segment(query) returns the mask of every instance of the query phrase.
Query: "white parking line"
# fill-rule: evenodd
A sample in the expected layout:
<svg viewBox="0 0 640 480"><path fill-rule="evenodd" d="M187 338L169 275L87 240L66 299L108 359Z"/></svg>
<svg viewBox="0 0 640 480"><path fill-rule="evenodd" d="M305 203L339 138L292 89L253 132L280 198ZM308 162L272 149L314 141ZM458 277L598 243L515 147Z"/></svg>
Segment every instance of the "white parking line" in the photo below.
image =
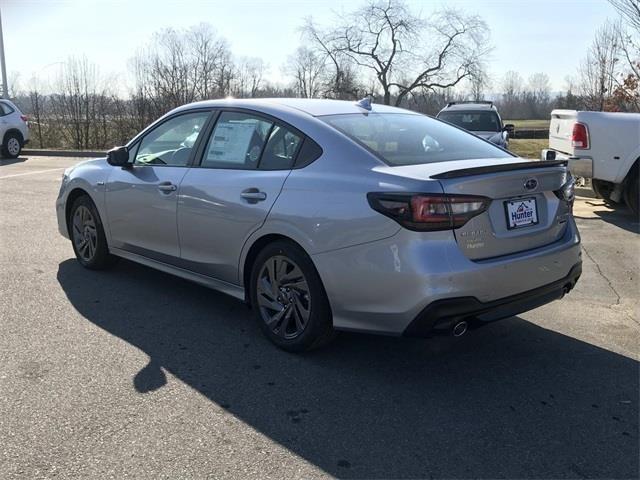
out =
<svg viewBox="0 0 640 480"><path fill-rule="evenodd" d="M33 172L29 172L14 174L12 175L0 176L0 179L4 179L9 178L21 176L30 175L49 172L60 170L63 170L67 167L60 167L58 168L50 169L37 171Z"/></svg>

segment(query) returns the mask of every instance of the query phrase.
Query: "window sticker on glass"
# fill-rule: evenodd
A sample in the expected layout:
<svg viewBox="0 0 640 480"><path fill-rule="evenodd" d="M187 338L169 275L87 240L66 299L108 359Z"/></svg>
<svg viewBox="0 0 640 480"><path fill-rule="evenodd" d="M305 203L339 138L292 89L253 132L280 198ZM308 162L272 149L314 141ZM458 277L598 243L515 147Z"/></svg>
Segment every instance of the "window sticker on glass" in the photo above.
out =
<svg viewBox="0 0 640 480"><path fill-rule="evenodd" d="M248 153L250 154L254 152L247 152L247 148L250 144L255 128L254 124L228 122L224 122L217 125L211 146L208 153L207 160L213 162L220 162L240 164L244 164ZM260 155L258 150L257 155Z"/></svg>

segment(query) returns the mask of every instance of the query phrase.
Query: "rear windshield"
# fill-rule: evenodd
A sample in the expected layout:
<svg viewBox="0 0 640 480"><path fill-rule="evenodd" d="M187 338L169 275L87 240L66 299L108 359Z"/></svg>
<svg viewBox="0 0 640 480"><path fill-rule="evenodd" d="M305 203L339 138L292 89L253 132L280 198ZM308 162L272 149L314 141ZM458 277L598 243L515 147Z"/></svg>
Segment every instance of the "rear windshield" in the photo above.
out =
<svg viewBox="0 0 640 480"><path fill-rule="evenodd" d="M473 135L433 118L421 115L388 113L384 114L370 113L372 114L347 114L323 116L319 118L367 148L388 164L394 166L421 164L458 160L492 158L510 158L512 155Z"/></svg>
<svg viewBox="0 0 640 480"><path fill-rule="evenodd" d="M500 132L501 128L500 121L496 113L491 111L446 111L438 114L438 118L470 131Z"/></svg>

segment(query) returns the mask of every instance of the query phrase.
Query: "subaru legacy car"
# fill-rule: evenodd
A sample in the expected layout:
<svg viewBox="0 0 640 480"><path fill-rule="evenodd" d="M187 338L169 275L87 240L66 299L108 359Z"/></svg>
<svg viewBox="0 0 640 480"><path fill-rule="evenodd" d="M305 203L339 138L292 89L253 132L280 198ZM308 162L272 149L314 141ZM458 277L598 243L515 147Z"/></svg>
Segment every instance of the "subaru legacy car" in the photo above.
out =
<svg viewBox="0 0 640 480"><path fill-rule="evenodd" d="M437 118L443 120L466 130L505 149L508 149L510 132L513 132L514 126L510 124L503 125L502 121L496 107L489 101L474 101L470 102L450 102L437 114Z"/></svg>
<svg viewBox="0 0 640 480"><path fill-rule="evenodd" d="M78 261L87 269L104 269L121 257L182 277L231 295L249 304L267 338L283 349L299 352L325 344L340 330L411 336L430 336L437 333L461 335L470 327L514 315L560 298L575 286L581 272L580 238L572 215L573 183L564 161L528 162L445 122L406 110L371 103L306 99L208 100L183 106L166 114L123 146L110 151L107 157L81 163L65 171L56 205L60 233L70 239Z"/></svg>

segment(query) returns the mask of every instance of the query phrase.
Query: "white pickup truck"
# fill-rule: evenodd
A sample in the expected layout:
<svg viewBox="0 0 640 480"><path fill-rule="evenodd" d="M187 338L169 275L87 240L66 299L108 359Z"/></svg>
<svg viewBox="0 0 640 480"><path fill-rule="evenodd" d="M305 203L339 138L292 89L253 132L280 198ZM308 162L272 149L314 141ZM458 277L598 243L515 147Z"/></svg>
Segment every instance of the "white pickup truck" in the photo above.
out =
<svg viewBox="0 0 640 480"><path fill-rule="evenodd" d="M569 168L575 176L591 178L593 189L597 196L614 203L624 201L636 215L638 215L640 152L640 114L562 110L552 110L549 132L549 149L541 150L541 160L568 160Z"/></svg>

